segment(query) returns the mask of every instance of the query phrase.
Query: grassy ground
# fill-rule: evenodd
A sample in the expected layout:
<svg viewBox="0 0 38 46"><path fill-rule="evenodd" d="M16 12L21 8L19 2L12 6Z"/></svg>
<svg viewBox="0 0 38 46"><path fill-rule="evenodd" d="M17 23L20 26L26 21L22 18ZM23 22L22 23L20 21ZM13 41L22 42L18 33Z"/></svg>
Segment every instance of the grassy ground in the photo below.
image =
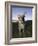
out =
<svg viewBox="0 0 38 46"><path fill-rule="evenodd" d="M21 37L19 35L18 24L19 23L12 23L12 28L13 26L12 33L12 37L15 38L20 38L28 37L32 37L32 21L26 21L25 24L24 35L22 31L21 33Z"/></svg>

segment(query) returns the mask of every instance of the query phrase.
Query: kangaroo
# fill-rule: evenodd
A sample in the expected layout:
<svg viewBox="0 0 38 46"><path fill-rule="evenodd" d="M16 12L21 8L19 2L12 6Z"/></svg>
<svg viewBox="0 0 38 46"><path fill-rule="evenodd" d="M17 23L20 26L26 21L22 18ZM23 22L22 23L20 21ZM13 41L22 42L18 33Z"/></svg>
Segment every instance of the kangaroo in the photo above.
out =
<svg viewBox="0 0 38 46"><path fill-rule="evenodd" d="M19 37L21 37L23 32L23 36L24 38L24 16L19 16L18 19L18 25L19 33Z"/></svg>

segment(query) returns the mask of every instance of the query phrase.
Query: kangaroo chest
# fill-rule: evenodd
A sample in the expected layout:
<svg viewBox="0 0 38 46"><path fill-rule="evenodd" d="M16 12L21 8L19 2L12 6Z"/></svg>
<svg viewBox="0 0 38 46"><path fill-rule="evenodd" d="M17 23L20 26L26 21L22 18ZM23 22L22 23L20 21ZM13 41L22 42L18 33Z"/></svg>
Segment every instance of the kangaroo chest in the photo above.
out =
<svg viewBox="0 0 38 46"><path fill-rule="evenodd" d="M23 29L24 27L24 23L21 21L19 21L19 28Z"/></svg>

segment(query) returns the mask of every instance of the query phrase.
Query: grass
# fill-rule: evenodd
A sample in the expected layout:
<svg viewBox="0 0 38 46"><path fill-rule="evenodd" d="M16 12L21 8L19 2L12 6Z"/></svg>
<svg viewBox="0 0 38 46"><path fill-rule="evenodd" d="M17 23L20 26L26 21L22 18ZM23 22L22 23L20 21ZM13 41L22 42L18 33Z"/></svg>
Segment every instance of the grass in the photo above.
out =
<svg viewBox="0 0 38 46"><path fill-rule="evenodd" d="M24 37L32 37L32 20L28 21L25 22L25 29L24 29L24 34L23 34L23 32L21 32L21 37L19 36L18 23L14 23L13 21L12 26L14 28L12 29L12 36L13 38L24 38ZM24 35L24 36L23 36Z"/></svg>

